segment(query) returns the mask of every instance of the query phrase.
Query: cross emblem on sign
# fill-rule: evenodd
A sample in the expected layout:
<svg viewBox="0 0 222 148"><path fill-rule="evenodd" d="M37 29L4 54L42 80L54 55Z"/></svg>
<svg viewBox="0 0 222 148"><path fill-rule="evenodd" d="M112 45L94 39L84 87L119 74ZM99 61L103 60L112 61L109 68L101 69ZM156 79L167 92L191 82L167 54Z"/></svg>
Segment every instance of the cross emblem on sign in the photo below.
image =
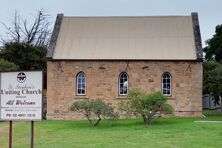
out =
<svg viewBox="0 0 222 148"><path fill-rule="evenodd" d="M17 75L17 80L19 83L23 83L26 79L26 77L25 73L21 72Z"/></svg>

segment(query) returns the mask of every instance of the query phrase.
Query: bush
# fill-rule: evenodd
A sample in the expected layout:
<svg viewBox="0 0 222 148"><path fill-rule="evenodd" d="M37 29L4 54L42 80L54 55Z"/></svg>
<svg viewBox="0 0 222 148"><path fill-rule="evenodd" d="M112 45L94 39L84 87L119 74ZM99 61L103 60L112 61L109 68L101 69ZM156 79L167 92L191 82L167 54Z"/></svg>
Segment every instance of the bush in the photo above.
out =
<svg viewBox="0 0 222 148"><path fill-rule="evenodd" d="M157 113L170 114L174 113L173 112L173 108L167 103L167 98L160 93L161 92L156 92L148 94L143 93L138 90L133 90L129 91L129 96L130 100L128 101L121 101L120 104L120 110L123 111L128 112L126 113L130 115L132 114L136 116L139 116L143 118L145 124L150 125L154 115Z"/></svg>
<svg viewBox="0 0 222 148"><path fill-rule="evenodd" d="M97 126L101 120L102 118L106 118L113 119L118 118L117 112L116 114L114 111L114 109L103 101L99 99L95 99L97 100L78 101L74 102L72 106L70 108L71 111L73 111L81 113L85 116L92 126ZM96 121L94 122L93 123L93 118L96 118Z"/></svg>

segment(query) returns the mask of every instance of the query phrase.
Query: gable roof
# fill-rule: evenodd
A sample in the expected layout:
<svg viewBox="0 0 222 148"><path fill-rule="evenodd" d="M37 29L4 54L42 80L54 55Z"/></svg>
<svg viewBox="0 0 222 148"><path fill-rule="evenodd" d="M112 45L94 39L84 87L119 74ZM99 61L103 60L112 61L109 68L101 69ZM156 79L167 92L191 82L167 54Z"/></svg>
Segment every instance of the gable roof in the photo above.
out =
<svg viewBox="0 0 222 148"><path fill-rule="evenodd" d="M191 60L202 59L202 50L197 12L189 16L141 16L127 17L123 16L117 17L65 17L61 14L58 14L47 55L48 58L56 60Z"/></svg>

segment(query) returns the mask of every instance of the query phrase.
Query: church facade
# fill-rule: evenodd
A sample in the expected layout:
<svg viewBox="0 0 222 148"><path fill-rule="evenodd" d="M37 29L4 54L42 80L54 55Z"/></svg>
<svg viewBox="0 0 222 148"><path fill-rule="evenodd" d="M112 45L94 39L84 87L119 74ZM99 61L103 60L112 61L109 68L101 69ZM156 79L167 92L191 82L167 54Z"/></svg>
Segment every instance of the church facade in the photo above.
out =
<svg viewBox="0 0 222 148"><path fill-rule="evenodd" d="M202 56L203 56L201 43L201 39L197 13L193 13L188 16L138 16L128 17L124 16L114 17L69 17L58 14L54 28L49 49L47 55L47 119L82 119L83 117L75 113L70 112L69 108L74 101L99 98L103 99L111 105L117 108L118 103L122 100L128 100L128 93L130 89L139 89L145 92L150 92L159 91L168 98L168 102L174 107L175 112L175 116L198 116L202 115Z"/></svg>

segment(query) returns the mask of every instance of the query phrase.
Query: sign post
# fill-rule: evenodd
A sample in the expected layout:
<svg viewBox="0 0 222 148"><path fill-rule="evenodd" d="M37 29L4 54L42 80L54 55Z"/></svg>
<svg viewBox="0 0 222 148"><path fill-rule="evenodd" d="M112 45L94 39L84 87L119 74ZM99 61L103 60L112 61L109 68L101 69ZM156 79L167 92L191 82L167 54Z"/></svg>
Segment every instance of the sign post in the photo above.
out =
<svg viewBox="0 0 222 148"><path fill-rule="evenodd" d="M9 148L12 148L12 121L10 119L9 124Z"/></svg>
<svg viewBox="0 0 222 148"><path fill-rule="evenodd" d="M31 137L30 135L31 139L31 143L30 141L31 145L31 148L34 148L34 121L31 121Z"/></svg>
<svg viewBox="0 0 222 148"><path fill-rule="evenodd" d="M34 121L41 120L42 120L43 93L44 89L43 88L43 72L41 71L24 71L22 72L1 72L0 75L0 120L10 121L9 122L9 148L13 147L12 146L12 121L31 121L31 138L30 142L31 144L31 148L35 147L34 146Z"/></svg>

